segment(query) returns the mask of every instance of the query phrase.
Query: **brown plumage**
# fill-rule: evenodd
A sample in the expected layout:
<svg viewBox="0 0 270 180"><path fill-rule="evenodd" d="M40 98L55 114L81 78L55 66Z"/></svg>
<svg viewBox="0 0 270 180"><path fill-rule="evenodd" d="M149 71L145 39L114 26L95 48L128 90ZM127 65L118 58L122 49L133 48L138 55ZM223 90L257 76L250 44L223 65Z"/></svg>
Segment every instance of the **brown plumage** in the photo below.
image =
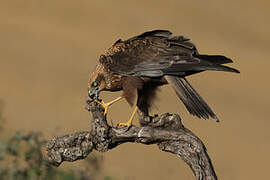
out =
<svg viewBox="0 0 270 180"><path fill-rule="evenodd" d="M218 121L217 117L202 98L189 83L185 77L197 73L207 70L224 71L240 73L238 70L222 65L223 64L232 62L232 60L224 56L218 55L205 55L199 54L195 46L188 38L181 36L172 36L171 31L161 30L148 31L125 41L119 40L101 56L94 72L91 74L89 82L89 97L96 99L100 91L123 91L123 96L130 105L136 104L140 110L147 114L150 106L155 94L157 87L169 83L174 89L177 95L191 114L201 118L207 119L211 117Z"/></svg>

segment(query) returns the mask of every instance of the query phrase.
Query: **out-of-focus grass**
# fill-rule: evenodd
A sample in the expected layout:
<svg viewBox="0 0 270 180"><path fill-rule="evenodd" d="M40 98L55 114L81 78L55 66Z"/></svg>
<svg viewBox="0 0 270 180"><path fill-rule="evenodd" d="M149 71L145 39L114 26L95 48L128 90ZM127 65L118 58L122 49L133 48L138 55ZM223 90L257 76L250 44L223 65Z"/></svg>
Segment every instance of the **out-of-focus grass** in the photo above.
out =
<svg viewBox="0 0 270 180"><path fill-rule="evenodd" d="M4 135L3 127L1 127L0 134L0 163L2 164L0 167L0 180L94 180L99 173L102 167L102 157L97 155L87 158L84 162L84 167L80 168L80 170L68 169L63 170L52 166L47 162L43 153L43 148L46 142L41 132L31 132L23 133L18 131L13 135L5 139L6 135ZM4 118L3 115L3 103L4 102L0 101L0 122L2 122ZM108 176L104 176L104 180L108 180L112 179Z"/></svg>

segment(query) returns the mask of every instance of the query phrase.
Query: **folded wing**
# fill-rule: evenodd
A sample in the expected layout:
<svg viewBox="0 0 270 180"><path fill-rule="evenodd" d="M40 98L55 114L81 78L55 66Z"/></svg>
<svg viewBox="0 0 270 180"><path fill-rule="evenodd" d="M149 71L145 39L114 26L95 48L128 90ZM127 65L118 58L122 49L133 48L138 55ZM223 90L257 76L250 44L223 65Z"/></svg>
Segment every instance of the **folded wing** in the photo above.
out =
<svg viewBox="0 0 270 180"><path fill-rule="evenodd" d="M108 68L114 73L127 76L134 76L155 78L164 77L175 90L179 98L191 114L204 119L211 117L217 121L218 119L211 109L185 78L186 76L208 70L233 72L238 73L240 72L236 69L222 65L223 64L231 63L233 60L221 55L207 55L199 54L195 46L188 38L181 36L171 36L171 31L161 30L156 30L154 31L150 31L134 37L128 40L121 42L125 44L124 50L118 52L108 57L110 61Z"/></svg>

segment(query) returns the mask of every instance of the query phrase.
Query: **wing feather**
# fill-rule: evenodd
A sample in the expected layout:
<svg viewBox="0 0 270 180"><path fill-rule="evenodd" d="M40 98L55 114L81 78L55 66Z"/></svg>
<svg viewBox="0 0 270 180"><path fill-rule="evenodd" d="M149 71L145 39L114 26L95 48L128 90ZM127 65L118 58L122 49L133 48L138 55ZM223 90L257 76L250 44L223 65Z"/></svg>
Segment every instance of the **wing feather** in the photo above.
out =
<svg viewBox="0 0 270 180"><path fill-rule="evenodd" d="M186 76L208 70L223 71L239 73L237 69L222 65L233 61L225 56L217 55L207 55L199 54L194 44L187 38L183 36L171 36L171 31L161 30L153 30L134 37L125 41L119 41L115 43L106 57L99 61L103 64L113 73L119 74L125 76L149 77L151 78L164 77L175 90L178 96L190 113L204 119L211 117L218 121L218 119L211 109L185 78Z"/></svg>
<svg viewBox="0 0 270 180"><path fill-rule="evenodd" d="M233 62L232 60L224 56L218 55L204 55L198 54L196 47L188 38L181 36L175 36L171 37L172 32L164 30L156 30L152 31L149 31L125 41L120 41L122 51L117 50L117 52L107 57L108 61L110 62L108 66L111 72L123 75L156 77L160 77L166 75L185 76L207 70L234 72L238 73L239 71L233 68L222 65L221 64Z"/></svg>

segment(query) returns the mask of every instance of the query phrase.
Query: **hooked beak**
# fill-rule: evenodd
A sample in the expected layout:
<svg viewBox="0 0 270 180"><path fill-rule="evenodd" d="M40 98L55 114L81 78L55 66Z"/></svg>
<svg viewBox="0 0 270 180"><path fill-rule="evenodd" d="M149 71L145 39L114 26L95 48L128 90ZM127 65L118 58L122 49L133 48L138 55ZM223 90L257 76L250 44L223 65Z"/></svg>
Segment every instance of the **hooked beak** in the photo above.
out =
<svg viewBox="0 0 270 180"><path fill-rule="evenodd" d="M99 87L91 87L91 89L89 89L88 94L88 96L92 99L98 99L99 95Z"/></svg>

